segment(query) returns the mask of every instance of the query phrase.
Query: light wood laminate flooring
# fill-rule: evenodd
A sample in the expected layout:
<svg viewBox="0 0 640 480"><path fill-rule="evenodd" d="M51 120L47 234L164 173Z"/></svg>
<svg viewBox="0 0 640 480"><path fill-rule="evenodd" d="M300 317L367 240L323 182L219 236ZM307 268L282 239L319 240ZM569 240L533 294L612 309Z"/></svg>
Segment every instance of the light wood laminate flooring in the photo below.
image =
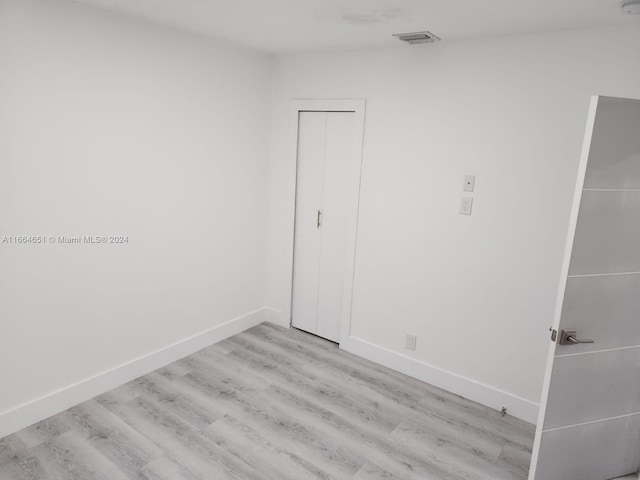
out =
<svg viewBox="0 0 640 480"><path fill-rule="evenodd" d="M25 480L232 479L281 480L336 479L526 480L534 435L533 426L355 356L338 349L334 344L300 331L262 324L12 435L0 440L0 480Z"/></svg>

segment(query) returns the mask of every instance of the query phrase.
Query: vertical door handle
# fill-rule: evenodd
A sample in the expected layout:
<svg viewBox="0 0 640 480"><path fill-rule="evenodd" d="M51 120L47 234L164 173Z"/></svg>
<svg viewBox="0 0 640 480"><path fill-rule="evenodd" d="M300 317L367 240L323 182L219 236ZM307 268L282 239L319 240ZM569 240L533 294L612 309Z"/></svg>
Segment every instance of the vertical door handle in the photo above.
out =
<svg viewBox="0 0 640 480"><path fill-rule="evenodd" d="M321 225L321 219L322 213L319 209L317 212L317 228L319 229Z"/></svg>

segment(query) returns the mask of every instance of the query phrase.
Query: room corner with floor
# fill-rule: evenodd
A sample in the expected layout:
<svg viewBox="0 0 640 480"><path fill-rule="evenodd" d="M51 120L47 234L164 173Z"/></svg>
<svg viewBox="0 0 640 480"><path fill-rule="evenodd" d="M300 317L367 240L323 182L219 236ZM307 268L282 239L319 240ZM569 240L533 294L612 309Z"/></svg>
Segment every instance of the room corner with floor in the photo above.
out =
<svg viewBox="0 0 640 480"><path fill-rule="evenodd" d="M0 0L0 480L209 480L213 479L606 480L640 477L640 0L542 0L538 2L406 0L191 0Z"/></svg>

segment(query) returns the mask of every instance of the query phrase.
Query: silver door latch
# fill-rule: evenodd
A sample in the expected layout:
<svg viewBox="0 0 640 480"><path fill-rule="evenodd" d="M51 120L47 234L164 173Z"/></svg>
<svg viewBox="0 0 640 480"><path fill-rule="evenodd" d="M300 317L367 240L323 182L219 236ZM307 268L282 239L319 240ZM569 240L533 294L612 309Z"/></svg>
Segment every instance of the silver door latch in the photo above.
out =
<svg viewBox="0 0 640 480"><path fill-rule="evenodd" d="M568 345L589 344L594 343L594 340L588 339L578 339L577 335L577 331L573 330L561 330L559 345Z"/></svg>

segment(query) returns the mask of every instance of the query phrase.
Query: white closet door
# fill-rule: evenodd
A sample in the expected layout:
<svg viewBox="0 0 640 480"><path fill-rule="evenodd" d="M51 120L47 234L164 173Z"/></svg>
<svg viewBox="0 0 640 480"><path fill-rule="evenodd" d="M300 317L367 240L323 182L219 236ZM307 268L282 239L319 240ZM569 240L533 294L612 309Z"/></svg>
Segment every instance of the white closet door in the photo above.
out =
<svg viewBox="0 0 640 480"><path fill-rule="evenodd" d="M346 253L347 227L353 153L355 113L351 112L301 112L299 116L294 266L292 317L293 326L336 342L339 340Z"/></svg>
<svg viewBox="0 0 640 480"><path fill-rule="evenodd" d="M292 322L295 327L315 334L317 330L318 286L320 267L321 232L317 225L317 212L322 210L323 183L326 135L326 122L327 114L323 112L300 112L299 117L296 201L293 294L292 309Z"/></svg>
<svg viewBox="0 0 640 480"><path fill-rule="evenodd" d="M323 198L323 221L321 227L322 233L320 275L319 279L317 335L338 342L340 334L340 323L344 283L348 218L354 138L353 139L355 114L351 112L327 112L326 147Z"/></svg>

